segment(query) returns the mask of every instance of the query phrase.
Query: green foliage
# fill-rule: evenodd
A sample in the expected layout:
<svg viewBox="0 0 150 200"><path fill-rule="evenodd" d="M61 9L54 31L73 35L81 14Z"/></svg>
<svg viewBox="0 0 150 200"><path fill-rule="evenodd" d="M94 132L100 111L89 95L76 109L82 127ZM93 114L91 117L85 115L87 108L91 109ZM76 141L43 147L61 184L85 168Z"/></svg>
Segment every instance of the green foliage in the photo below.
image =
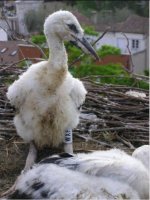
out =
<svg viewBox="0 0 150 200"><path fill-rule="evenodd" d="M66 52L67 50L68 56L68 62L70 63L80 56L82 52L80 49L68 42L65 42Z"/></svg>
<svg viewBox="0 0 150 200"><path fill-rule="evenodd" d="M80 64L82 65L73 68L72 72L74 75L74 76L78 77L82 77L92 75L118 75L122 74L125 75L127 74L119 64L112 64L100 66L95 64Z"/></svg>
<svg viewBox="0 0 150 200"><path fill-rule="evenodd" d="M135 84L132 86L142 88L144 89L147 89L148 91L149 87L149 83L146 82L142 80L136 80L136 82L135 80L133 84Z"/></svg>
<svg viewBox="0 0 150 200"><path fill-rule="evenodd" d="M99 34L99 33L95 31L95 29L91 26L85 26L84 29L84 33L89 35L98 36Z"/></svg>
<svg viewBox="0 0 150 200"><path fill-rule="evenodd" d="M98 81L99 83L106 84L104 83L110 84L114 84L131 86L140 88L147 89L149 88L149 84L145 82L140 80L136 80L131 76L118 64L111 64L100 66L93 64L82 64L82 65L74 67L75 68L70 69L70 72L76 77L84 77L94 75L99 75L103 76L99 78L95 78L95 81Z"/></svg>
<svg viewBox="0 0 150 200"><path fill-rule="evenodd" d="M127 8L133 12L137 14L142 16L149 17L149 1L145 0L133 0L135 1L127 0L122 1L118 0L113 1L111 0L81 0L76 0L76 7L85 14L89 15L90 11L95 10L99 12L103 10L112 10L114 12L117 10L115 9L120 9L120 10L126 7Z"/></svg>
<svg viewBox="0 0 150 200"><path fill-rule="evenodd" d="M31 41L36 44L42 44L46 42L46 38L45 35L39 34L40 35L35 35L31 37Z"/></svg>
<svg viewBox="0 0 150 200"><path fill-rule="evenodd" d="M144 75L149 77L149 70L144 70Z"/></svg>
<svg viewBox="0 0 150 200"><path fill-rule="evenodd" d="M22 69L25 69L23 68L27 65L25 60L23 61L19 63L18 62L18 67Z"/></svg>
<svg viewBox="0 0 150 200"><path fill-rule="evenodd" d="M100 57L103 57L107 55L120 55L121 54L121 50L119 48L109 45L103 45L97 52Z"/></svg>
<svg viewBox="0 0 150 200"><path fill-rule="evenodd" d="M37 34L39 35L34 35L31 37L31 41L36 44L40 46L41 47L43 51L47 58L49 55L49 49L44 47L46 42L46 38L45 35L41 34Z"/></svg>
<svg viewBox="0 0 150 200"><path fill-rule="evenodd" d="M95 10L96 9L95 2L95 0L93 3L93 0L89 0L91 1L87 0L89 1L85 0L80 1L82 0L76 0L76 6L78 9L83 11L83 13L87 13L89 10Z"/></svg>

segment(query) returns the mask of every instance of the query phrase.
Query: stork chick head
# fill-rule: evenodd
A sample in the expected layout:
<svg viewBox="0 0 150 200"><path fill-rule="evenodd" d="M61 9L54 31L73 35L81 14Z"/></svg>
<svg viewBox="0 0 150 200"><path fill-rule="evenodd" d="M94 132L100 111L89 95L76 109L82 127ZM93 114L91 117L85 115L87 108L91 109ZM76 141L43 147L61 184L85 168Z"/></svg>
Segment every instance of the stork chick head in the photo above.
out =
<svg viewBox="0 0 150 200"><path fill-rule="evenodd" d="M70 12L68 11L57 11L47 17L44 24L44 32L47 38L54 36L58 37L60 40L65 41L76 41L76 42L81 44L81 48L84 46L88 51L90 53L96 57L96 59L100 59L93 48L84 37L84 32L78 21L74 15ZM84 48L83 49L84 51Z"/></svg>

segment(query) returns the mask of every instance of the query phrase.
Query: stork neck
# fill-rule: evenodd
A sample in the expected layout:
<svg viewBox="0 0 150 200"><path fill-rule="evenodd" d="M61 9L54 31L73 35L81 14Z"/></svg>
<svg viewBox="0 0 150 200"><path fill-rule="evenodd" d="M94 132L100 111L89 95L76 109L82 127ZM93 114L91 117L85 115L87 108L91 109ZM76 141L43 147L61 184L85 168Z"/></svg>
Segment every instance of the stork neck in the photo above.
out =
<svg viewBox="0 0 150 200"><path fill-rule="evenodd" d="M67 56L65 47L63 41L57 36L52 35L51 34L50 39L46 40L48 41L48 45L50 50L49 57L50 66L56 69L67 68L68 57Z"/></svg>

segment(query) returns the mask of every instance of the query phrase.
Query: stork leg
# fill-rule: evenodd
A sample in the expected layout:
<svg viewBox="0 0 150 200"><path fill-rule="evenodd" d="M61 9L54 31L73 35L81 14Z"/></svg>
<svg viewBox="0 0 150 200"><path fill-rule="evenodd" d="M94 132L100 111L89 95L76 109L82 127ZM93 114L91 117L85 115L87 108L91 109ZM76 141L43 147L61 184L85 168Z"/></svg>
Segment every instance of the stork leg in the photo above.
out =
<svg viewBox="0 0 150 200"><path fill-rule="evenodd" d="M73 154L73 150L72 135L72 131L73 130L69 129L65 132L64 145L64 150L66 153Z"/></svg>
<svg viewBox="0 0 150 200"><path fill-rule="evenodd" d="M73 154L73 144L72 143L68 144L69 143L65 144L64 145L64 150L66 153Z"/></svg>
<svg viewBox="0 0 150 200"><path fill-rule="evenodd" d="M26 161L25 166L22 172L23 172L23 173L27 171L32 167L36 160L37 156L37 149L34 143L35 142L31 142L30 144L29 151Z"/></svg>

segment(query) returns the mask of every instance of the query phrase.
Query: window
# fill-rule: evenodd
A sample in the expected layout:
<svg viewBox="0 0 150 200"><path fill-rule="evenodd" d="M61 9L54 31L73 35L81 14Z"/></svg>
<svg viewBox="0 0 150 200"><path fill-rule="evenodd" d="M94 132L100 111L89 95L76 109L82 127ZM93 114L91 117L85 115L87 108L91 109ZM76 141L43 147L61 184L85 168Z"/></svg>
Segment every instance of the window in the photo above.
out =
<svg viewBox="0 0 150 200"><path fill-rule="evenodd" d="M138 49L139 47L139 40L137 40L133 39L132 42L132 48L134 49Z"/></svg>
<svg viewBox="0 0 150 200"><path fill-rule="evenodd" d="M7 50L7 48L3 48L0 52L3 53Z"/></svg>
<svg viewBox="0 0 150 200"><path fill-rule="evenodd" d="M15 50L11 53L9 54L12 56L16 55L17 51L18 50Z"/></svg>

